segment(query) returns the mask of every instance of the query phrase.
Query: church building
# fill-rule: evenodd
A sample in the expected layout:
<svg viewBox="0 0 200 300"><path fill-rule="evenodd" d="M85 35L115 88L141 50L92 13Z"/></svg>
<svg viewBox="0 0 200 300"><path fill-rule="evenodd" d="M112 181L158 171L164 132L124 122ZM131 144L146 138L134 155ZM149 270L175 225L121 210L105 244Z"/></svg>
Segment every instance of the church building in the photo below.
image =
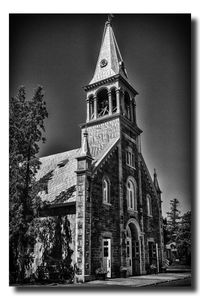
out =
<svg viewBox="0 0 200 300"><path fill-rule="evenodd" d="M41 158L41 167L37 176L41 178L52 171L52 175L48 183L47 190L41 194L42 200L48 203L48 214L66 216L70 222L72 236L73 264L76 264L76 282L83 282L95 279L96 270L100 268L105 269L108 278L120 277L122 270L126 271L127 276L146 274L152 264L160 271L162 266L164 245L163 240L161 194L155 169L152 179L141 152L141 146L140 137L143 131L137 126L136 105L136 97L138 93L129 80L125 65L123 60L109 19L105 24L102 41L94 75L91 80L84 88L86 96L85 104L87 108L86 122L81 125L81 147L76 149Z"/></svg>

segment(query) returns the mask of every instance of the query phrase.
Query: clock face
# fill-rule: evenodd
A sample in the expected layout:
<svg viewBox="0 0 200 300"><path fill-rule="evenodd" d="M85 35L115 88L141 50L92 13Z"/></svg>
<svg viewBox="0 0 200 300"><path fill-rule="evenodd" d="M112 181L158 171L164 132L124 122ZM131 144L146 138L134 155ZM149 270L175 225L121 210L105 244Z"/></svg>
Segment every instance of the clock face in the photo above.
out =
<svg viewBox="0 0 200 300"><path fill-rule="evenodd" d="M108 63L106 59L102 59L100 63L100 67L102 68L106 66Z"/></svg>

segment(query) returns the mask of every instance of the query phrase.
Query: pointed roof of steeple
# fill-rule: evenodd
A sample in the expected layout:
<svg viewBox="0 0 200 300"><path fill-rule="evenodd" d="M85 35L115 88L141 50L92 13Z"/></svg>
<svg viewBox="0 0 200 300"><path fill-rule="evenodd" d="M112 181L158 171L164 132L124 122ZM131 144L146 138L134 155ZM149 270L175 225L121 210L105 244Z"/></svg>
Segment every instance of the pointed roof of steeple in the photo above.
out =
<svg viewBox="0 0 200 300"><path fill-rule="evenodd" d="M91 84L118 74L122 75L126 80L127 78L127 74L121 54L111 25L111 18L108 18L108 20L105 24L102 41L99 55L94 75L90 83Z"/></svg>
<svg viewBox="0 0 200 300"><path fill-rule="evenodd" d="M88 140L88 133L86 128L85 131L83 133L83 137L81 151L81 156L86 156L91 157L91 156Z"/></svg>
<svg viewBox="0 0 200 300"><path fill-rule="evenodd" d="M158 182L157 176L156 169L154 169L154 179L153 183L154 181L154 185L156 189L156 190L158 193L162 193L162 191L160 189Z"/></svg>

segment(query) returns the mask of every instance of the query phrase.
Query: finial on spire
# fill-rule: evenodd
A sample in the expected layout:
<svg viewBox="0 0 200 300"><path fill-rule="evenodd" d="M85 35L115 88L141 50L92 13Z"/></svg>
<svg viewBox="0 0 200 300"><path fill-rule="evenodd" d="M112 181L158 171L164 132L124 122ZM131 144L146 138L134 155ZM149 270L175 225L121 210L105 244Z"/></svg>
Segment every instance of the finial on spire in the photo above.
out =
<svg viewBox="0 0 200 300"><path fill-rule="evenodd" d="M112 14L108 14L108 21L107 19L106 25L111 24L112 20L114 17L114 15Z"/></svg>

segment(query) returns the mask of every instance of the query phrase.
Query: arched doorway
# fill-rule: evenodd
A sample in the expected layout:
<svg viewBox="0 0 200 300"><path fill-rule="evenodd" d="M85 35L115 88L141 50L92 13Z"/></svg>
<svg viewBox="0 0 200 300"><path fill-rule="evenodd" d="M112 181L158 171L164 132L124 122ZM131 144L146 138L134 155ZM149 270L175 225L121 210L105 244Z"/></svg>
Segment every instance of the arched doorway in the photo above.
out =
<svg viewBox="0 0 200 300"><path fill-rule="evenodd" d="M126 228L126 264L129 277L131 275L140 275L141 273L141 256L140 233L140 228L138 222L134 219L132 219L128 221Z"/></svg>

